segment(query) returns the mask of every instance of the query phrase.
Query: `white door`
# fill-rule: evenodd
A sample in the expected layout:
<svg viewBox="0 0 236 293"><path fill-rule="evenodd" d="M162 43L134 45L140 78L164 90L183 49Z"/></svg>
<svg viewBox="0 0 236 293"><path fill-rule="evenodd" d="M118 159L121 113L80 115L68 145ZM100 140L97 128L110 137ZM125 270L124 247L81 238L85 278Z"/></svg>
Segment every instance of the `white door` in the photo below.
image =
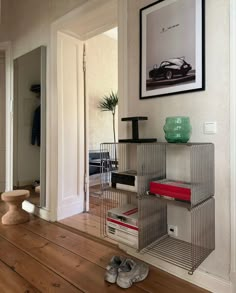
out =
<svg viewBox="0 0 236 293"><path fill-rule="evenodd" d="M58 160L59 164L58 169L58 188L58 196L57 219L59 220L83 212L84 208L84 200L85 196L84 187L85 162L84 133L85 129L84 116L84 94L83 71L83 43L77 39L63 33L58 33L58 53L57 57L58 71L58 78L57 82L58 88L58 112L59 116L58 131Z"/></svg>
<svg viewBox="0 0 236 293"><path fill-rule="evenodd" d="M5 104L6 106L6 97L5 92L6 94L5 87L5 59L4 54L0 52L0 138L1 136L0 143L0 192L6 191L5 190L5 183L6 185L5 178L5 162L6 146L5 142L6 126L5 119L6 115L5 108L6 110Z"/></svg>

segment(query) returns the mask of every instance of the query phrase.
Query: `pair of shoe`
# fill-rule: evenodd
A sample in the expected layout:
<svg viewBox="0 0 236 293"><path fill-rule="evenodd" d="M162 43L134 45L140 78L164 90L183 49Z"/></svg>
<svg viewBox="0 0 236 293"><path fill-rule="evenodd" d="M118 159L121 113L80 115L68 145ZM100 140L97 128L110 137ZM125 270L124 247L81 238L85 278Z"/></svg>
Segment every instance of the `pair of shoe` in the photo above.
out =
<svg viewBox="0 0 236 293"><path fill-rule="evenodd" d="M131 287L133 283L138 282L144 280L147 276L149 272L149 268L146 264L139 262L137 262L129 258L125 258L121 256L113 256L108 265L106 268L105 280L110 283L116 283L119 287L123 288L127 288Z"/></svg>

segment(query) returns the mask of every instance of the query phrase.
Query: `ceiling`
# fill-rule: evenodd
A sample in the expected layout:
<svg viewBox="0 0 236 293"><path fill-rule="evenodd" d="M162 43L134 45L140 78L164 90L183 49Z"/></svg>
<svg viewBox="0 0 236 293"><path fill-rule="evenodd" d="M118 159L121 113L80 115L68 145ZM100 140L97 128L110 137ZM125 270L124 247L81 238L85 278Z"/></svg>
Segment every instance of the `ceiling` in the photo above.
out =
<svg viewBox="0 0 236 293"><path fill-rule="evenodd" d="M81 5L83 6L72 14L69 18L65 19L65 21L62 25L60 30L65 33L67 33L81 40L86 40L95 36L103 33L109 31L109 37L117 38L117 32L113 31L113 27L117 26L117 0L96 0L89 2L88 0L87 5Z"/></svg>

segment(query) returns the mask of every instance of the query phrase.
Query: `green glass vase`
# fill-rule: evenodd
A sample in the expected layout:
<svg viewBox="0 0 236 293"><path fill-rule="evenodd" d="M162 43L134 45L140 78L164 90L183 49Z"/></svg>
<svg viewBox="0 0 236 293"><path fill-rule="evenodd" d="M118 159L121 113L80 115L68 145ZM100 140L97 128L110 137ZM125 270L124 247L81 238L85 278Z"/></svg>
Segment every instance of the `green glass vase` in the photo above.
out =
<svg viewBox="0 0 236 293"><path fill-rule="evenodd" d="M173 117L167 117L163 128L165 133L165 138L167 142L172 143L185 143L189 141L191 134L192 128L190 124L190 120L189 117L179 116L175 116Z"/></svg>

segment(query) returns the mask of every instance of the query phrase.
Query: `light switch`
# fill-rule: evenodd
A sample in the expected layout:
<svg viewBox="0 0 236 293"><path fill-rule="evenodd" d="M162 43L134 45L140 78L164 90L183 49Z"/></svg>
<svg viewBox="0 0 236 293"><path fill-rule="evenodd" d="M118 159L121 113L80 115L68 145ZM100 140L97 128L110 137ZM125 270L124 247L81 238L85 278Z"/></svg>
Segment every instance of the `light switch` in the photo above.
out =
<svg viewBox="0 0 236 293"><path fill-rule="evenodd" d="M214 122L204 122L204 133L207 134L216 134L217 132L217 124L214 120Z"/></svg>

